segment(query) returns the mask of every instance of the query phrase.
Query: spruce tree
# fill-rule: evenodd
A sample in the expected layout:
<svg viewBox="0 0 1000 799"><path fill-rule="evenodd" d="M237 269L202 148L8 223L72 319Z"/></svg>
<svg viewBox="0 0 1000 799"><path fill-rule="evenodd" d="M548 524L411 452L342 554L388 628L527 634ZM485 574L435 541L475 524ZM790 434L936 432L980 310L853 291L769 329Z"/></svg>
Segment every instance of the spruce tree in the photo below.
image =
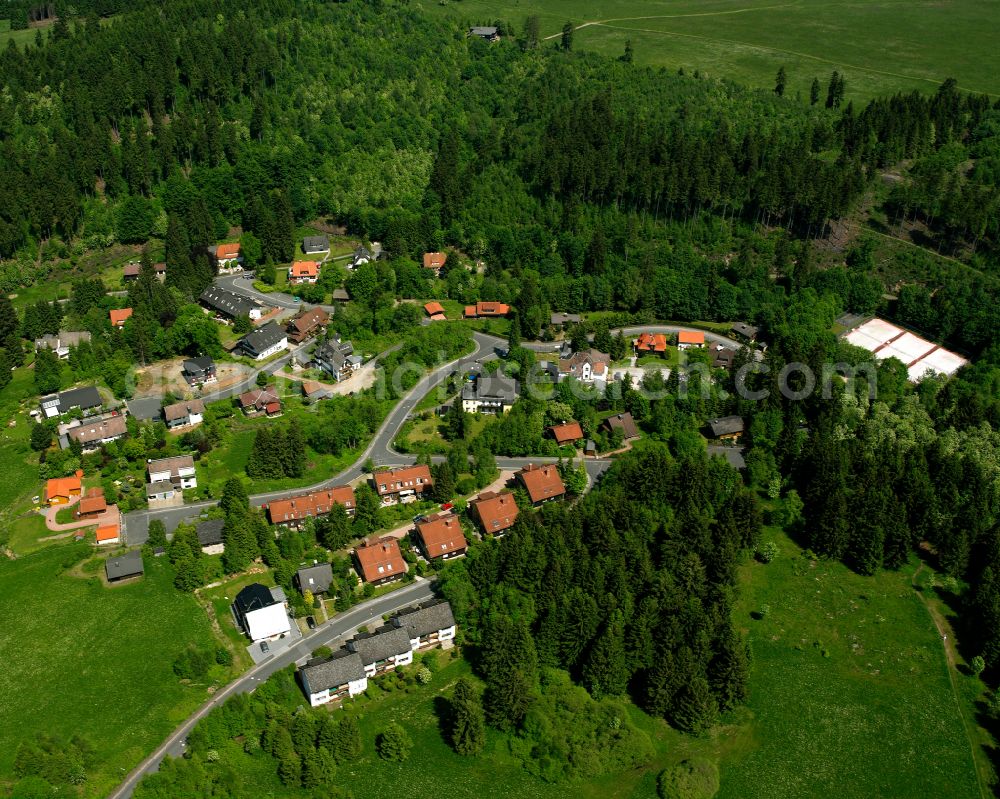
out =
<svg viewBox="0 0 1000 799"><path fill-rule="evenodd" d="M787 81L787 74L784 66L781 66L776 75L774 91L777 96L782 97L786 91Z"/></svg>
<svg viewBox="0 0 1000 799"><path fill-rule="evenodd" d="M625 693L631 675L627 661L624 640L624 618L621 611L615 611L596 640L592 645L583 667L582 675L584 683L590 692L597 698L604 696L618 696Z"/></svg>
<svg viewBox="0 0 1000 799"><path fill-rule="evenodd" d="M695 735L699 735L707 731L716 722L718 714L718 706L706 679L700 676L695 676L681 689L676 698L671 713L671 721L678 729Z"/></svg>
<svg viewBox="0 0 1000 799"><path fill-rule="evenodd" d="M463 755L475 755L481 753L485 747L485 716L479 696L470 682L465 678L460 678L456 685L451 704L451 740L456 752Z"/></svg>
<svg viewBox="0 0 1000 799"><path fill-rule="evenodd" d="M814 77L810 89L810 105L814 106L819 102L821 89L821 85L819 79Z"/></svg>
<svg viewBox="0 0 1000 799"><path fill-rule="evenodd" d="M359 758L362 753L362 743L360 730L357 720L354 716L345 716L336 726L335 741L332 752L337 763L343 763L353 761Z"/></svg>

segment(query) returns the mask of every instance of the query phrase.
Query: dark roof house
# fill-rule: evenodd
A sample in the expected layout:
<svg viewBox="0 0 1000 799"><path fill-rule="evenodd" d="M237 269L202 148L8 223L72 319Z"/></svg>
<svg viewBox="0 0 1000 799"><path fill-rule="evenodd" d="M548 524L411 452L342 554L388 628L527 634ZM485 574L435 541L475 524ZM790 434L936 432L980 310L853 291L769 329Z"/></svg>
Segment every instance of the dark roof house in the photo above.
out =
<svg viewBox="0 0 1000 799"><path fill-rule="evenodd" d="M303 253L308 254L327 252L331 249L328 236L324 235L304 236L302 247Z"/></svg>
<svg viewBox="0 0 1000 799"><path fill-rule="evenodd" d="M196 532L199 542L202 547L208 547L217 546L223 544L223 529L225 523L223 519L210 519L199 523L196 527Z"/></svg>
<svg viewBox="0 0 1000 799"><path fill-rule="evenodd" d="M441 599L414 608L404 610L392 618L391 622L397 627L406 629L411 639L417 639L455 626L455 619L450 605L447 600Z"/></svg>
<svg viewBox="0 0 1000 799"><path fill-rule="evenodd" d="M744 422L741 416L734 415L712 419L707 422L707 427L713 438L736 438L744 432Z"/></svg>
<svg viewBox="0 0 1000 799"><path fill-rule="evenodd" d="M224 315L234 318L241 316L248 316L259 307L249 300L235 293L219 287L213 284L208 286L199 297L199 301L210 308Z"/></svg>
<svg viewBox="0 0 1000 799"><path fill-rule="evenodd" d="M333 578L332 567L330 563L321 563L298 569L296 573L296 581L301 592L310 591L314 594L327 592L332 584Z"/></svg>
<svg viewBox="0 0 1000 799"><path fill-rule="evenodd" d="M106 574L108 582L115 582L144 574L144 567L141 552L135 549L123 555L109 558L105 565Z"/></svg>
<svg viewBox="0 0 1000 799"><path fill-rule="evenodd" d="M639 436L639 432L631 413L627 412L609 417L603 421L603 426L610 432L621 431L625 440L633 439Z"/></svg>
<svg viewBox="0 0 1000 799"><path fill-rule="evenodd" d="M272 321L246 335L240 342L240 348L248 356L255 359L261 359L287 346L287 332L276 323Z"/></svg>
<svg viewBox="0 0 1000 799"><path fill-rule="evenodd" d="M372 633L359 635L347 642L348 649L360 655L362 662L365 666L376 664L402 654L412 651L409 634L405 628L385 626Z"/></svg>

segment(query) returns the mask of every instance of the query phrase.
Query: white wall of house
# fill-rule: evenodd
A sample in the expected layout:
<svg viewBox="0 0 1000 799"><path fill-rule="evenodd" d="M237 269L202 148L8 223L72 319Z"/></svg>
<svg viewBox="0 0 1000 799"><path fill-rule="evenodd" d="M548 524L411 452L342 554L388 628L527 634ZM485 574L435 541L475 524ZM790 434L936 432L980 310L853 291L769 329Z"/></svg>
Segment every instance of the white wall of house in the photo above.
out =
<svg viewBox="0 0 1000 799"><path fill-rule="evenodd" d="M287 338L283 338L271 347L265 350L256 356L256 360L263 360L278 352L282 351L288 348L288 342Z"/></svg>

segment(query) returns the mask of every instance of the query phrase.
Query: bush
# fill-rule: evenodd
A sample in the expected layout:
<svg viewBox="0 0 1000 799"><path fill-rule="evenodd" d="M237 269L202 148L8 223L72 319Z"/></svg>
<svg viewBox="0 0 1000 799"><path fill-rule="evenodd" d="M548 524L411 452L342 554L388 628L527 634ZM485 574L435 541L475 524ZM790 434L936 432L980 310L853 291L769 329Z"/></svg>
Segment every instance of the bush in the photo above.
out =
<svg viewBox="0 0 1000 799"><path fill-rule="evenodd" d="M718 767L715 763L702 759L686 760L675 766L665 770L659 775L657 788L660 799L713 799L720 787Z"/></svg>
<svg viewBox="0 0 1000 799"><path fill-rule="evenodd" d="M762 563L766 564L771 562L778 554L778 548L775 542L771 541L768 541L757 548L756 557Z"/></svg>
<svg viewBox="0 0 1000 799"><path fill-rule="evenodd" d="M378 754L382 759L393 762L403 762L408 759L412 746L412 742L404 729L398 723L392 723L376 737L376 747Z"/></svg>

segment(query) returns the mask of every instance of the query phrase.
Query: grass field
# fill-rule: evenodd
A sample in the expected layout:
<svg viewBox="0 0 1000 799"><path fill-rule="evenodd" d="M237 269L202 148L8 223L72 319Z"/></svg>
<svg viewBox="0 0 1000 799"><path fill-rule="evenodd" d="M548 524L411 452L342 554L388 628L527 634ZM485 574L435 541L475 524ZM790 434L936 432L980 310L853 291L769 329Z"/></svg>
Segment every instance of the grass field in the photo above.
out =
<svg viewBox="0 0 1000 799"><path fill-rule="evenodd" d="M512 22L519 32L527 15L539 15L542 35L555 43L567 19L581 27L574 33L574 49L589 49L616 56L623 54L626 40L631 40L636 63L684 70L772 89L777 68L784 66L789 74L788 95L808 98L811 79L817 76L823 84L835 68L847 77L847 99L861 100L898 90L933 90L944 78L955 77L963 89L1000 95L1000 70L993 36L996 4L985 0L886 0L843 2L807 0L514 0L494 4L482 0L462 0L441 5L425 4L429 13L453 15L463 23L485 24L499 18Z"/></svg>
<svg viewBox="0 0 1000 799"><path fill-rule="evenodd" d="M837 563L809 560L795 544L777 531L764 534L779 545L781 553L771 564L744 567L737 622L749 634L754 655L750 700L749 747L722 760L722 799L778 799L833 795L847 799L875 797L980 796L970 745L950 683L942 643L930 617L910 583L917 564L872 578L858 576ZM751 613L766 605L770 609L762 620L751 619ZM974 691L978 680L956 675Z"/></svg>
<svg viewBox="0 0 1000 799"><path fill-rule="evenodd" d="M0 650L5 654L0 676L0 782L9 780L17 743L38 733L85 736L96 749L97 765L90 771L83 795L89 797L105 796L114 784L206 697L206 686L183 686L171 670L172 661L188 642L207 647L213 640L208 621L192 597L174 590L168 568L162 561L146 562L146 576L137 582L107 588L97 576L74 576L61 567L76 551L89 552L89 546L73 544L53 547L15 561L0 560L0 619ZM97 563L93 574L100 574L103 564Z"/></svg>

